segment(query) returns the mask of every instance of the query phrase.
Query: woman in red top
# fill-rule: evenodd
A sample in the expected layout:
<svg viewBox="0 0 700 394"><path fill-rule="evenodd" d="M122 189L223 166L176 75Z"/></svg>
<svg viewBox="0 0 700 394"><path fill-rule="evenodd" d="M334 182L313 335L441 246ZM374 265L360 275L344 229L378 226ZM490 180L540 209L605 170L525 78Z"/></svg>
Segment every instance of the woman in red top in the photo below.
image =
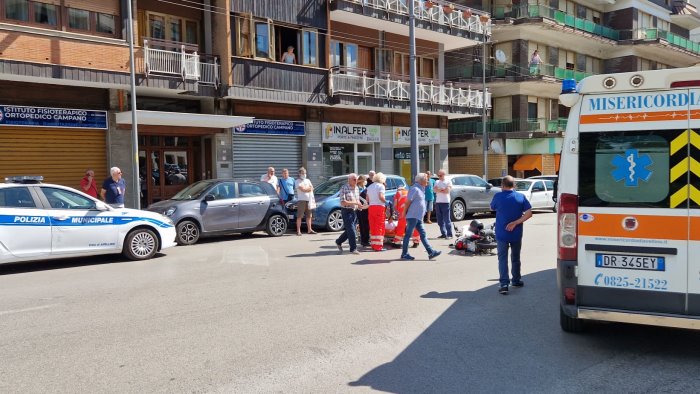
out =
<svg viewBox="0 0 700 394"><path fill-rule="evenodd" d="M80 183L81 188L83 192L97 199L97 187L96 182L94 178L94 172L92 169L88 169L85 174Z"/></svg>

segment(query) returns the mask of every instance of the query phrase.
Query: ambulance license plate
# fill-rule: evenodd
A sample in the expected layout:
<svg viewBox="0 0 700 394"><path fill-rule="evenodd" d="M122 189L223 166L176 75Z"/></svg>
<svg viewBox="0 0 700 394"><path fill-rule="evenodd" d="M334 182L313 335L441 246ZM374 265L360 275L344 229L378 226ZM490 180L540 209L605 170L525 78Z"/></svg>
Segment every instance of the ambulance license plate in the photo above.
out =
<svg viewBox="0 0 700 394"><path fill-rule="evenodd" d="M665 258L656 256L631 255L613 254L602 254L598 253L596 256L596 267L605 268L630 269L638 270L661 271L665 271Z"/></svg>

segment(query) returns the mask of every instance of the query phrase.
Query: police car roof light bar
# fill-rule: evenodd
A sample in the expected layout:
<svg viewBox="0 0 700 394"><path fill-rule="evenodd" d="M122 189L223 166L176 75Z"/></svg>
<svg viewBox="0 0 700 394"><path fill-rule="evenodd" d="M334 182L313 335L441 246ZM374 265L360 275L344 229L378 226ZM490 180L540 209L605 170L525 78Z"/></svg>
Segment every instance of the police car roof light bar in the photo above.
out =
<svg viewBox="0 0 700 394"><path fill-rule="evenodd" d="M40 183L44 180L43 176L13 176L9 177L6 177L5 180L6 183L33 184Z"/></svg>

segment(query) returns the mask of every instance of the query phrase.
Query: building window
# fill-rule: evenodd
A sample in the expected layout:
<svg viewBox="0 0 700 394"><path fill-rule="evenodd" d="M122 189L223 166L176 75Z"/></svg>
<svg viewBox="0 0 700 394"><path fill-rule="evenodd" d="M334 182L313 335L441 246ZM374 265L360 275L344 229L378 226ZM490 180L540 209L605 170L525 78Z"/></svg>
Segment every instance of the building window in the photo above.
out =
<svg viewBox="0 0 700 394"><path fill-rule="evenodd" d="M34 21L37 23L55 26L57 25L57 15L56 6L54 5L39 3L34 3Z"/></svg>
<svg viewBox="0 0 700 394"><path fill-rule="evenodd" d="M29 1L25 0L5 0L5 12L6 18L19 21L29 21Z"/></svg>
<svg viewBox="0 0 700 394"><path fill-rule="evenodd" d="M358 46L355 44L351 44L334 41L331 44L331 60L333 68L341 66L349 68L357 68L358 64Z"/></svg>
<svg viewBox="0 0 700 394"><path fill-rule="evenodd" d="M90 25L89 21L90 17L90 12L85 10L69 8L68 10L69 28L79 30L90 30Z"/></svg>
<svg viewBox="0 0 700 394"><path fill-rule="evenodd" d="M302 65L318 66L318 34L316 31L304 30L302 33Z"/></svg>
<svg viewBox="0 0 700 394"><path fill-rule="evenodd" d="M198 22L194 20L190 20L170 15L148 12L147 16L148 25L147 30L150 38L180 43L184 42L188 44L199 45L199 26Z"/></svg>
<svg viewBox="0 0 700 394"><path fill-rule="evenodd" d="M392 50L388 49L379 49L378 47L375 51L376 67L376 71L380 73L391 73L391 66L392 62L393 54Z"/></svg>
<svg viewBox="0 0 700 394"><path fill-rule="evenodd" d="M96 26L97 32L107 34L114 35L116 30L116 19L114 15L105 14L101 13L97 13L97 22Z"/></svg>
<svg viewBox="0 0 700 394"><path fill-rule="evenodd" d="M274 53L272 41L271 37L274 37L272 24L268 22L258 22L254 22L255 30L254 28L255 36L255 57L266 58L271 59Z"/></svg>

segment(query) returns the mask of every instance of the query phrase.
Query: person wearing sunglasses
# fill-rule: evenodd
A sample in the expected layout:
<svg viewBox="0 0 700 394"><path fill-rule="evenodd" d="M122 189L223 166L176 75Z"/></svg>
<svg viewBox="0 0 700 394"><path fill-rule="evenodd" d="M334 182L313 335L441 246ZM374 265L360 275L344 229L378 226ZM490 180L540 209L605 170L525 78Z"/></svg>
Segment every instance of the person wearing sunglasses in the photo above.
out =
<svg viewBox="0 0 700 394"><path fill-rule="evenodd" d="M126 188L126 184L122 176L121 168L115 167L111 167L110 172L111 176L106 179L103 183L100 192L100 196L106 203L115 208L124 208L124 197Z"/></svg>

